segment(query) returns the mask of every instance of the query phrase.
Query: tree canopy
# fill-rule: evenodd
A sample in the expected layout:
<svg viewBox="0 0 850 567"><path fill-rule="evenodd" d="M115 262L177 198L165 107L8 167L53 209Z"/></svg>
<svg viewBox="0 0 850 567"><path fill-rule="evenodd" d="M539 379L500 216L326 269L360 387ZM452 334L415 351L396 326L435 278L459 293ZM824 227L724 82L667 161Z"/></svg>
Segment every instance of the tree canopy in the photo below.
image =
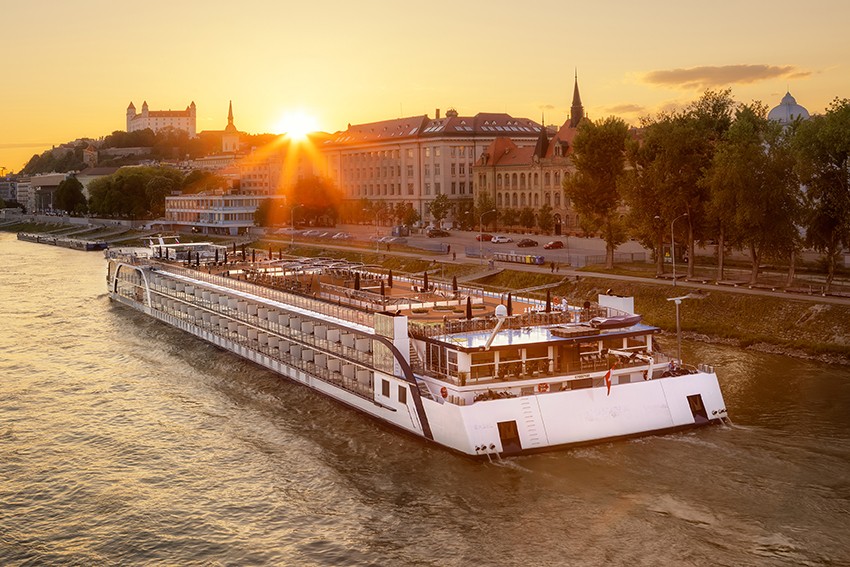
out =
<svg viewBox="0 0 850 567"><path fill-rule="evenodd" d="M834 277L835 266L842 247L850 247L850 100L835 98L824 115L816 115L799 124L794 136L793 145L797 160L797 171L805 188L805 202L807 211L805 220L807 244L825 254L828 264L827 290Z"/></svg>
<svg viewBox="0 0 850 567"><path fill-rule="evenodd" d="M68 177L60 183L54 193L53 198L54 208L70 213L85 213L87 208L87 201L83 191L83 187L79 180L74 177Z"/></svg>
<svg viewBox="0 0 850 567"><path fill-rule="evenodd" d="M622 119L610 117L595 123L587 121L581 124L573 142L573 162L576 169L576 174L564 180L563 184L567 197L570 198L576 211L580 214L584 222L591 225L601 233L606 243L606 266L613 269L614 248L626 240L625 228L619 217L617 209L622 200L620 185L624 176L626 143L630 136L628 127Z"/></svg>
<svg viewBox="0 0 850 567"><path fill-rule="evenodd" d="M165 167L133 167L119 169L116 173L92 180L88 186L90 196L89 207L91 213L108 216L132 216L138 218L150 218L158 212L164 209L164 195L161 195L161 204L159 189L166 183L162 180L155 183L150 193L148 191L148 184L154 177L163 177L171 180L174 186L179 186L183 180L183 175L176 169Z"/></svg>

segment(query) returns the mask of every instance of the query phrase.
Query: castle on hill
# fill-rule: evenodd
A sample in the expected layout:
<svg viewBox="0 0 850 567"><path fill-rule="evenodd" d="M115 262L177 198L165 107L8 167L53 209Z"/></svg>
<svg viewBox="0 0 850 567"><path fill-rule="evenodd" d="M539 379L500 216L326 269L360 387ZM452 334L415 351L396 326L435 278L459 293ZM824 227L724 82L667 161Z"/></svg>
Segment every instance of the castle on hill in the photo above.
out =
<svg viewBox="0 0 850 567"><path fill-rule="evenodd" d="M134 105L131 101L126 112L126 129L128 133L149 128L156 133L168 127L187 132L190 138L196 138L196 106L194 101L183 111L150 111L146 100L142 106L142 112L138 114Z"/></svg>

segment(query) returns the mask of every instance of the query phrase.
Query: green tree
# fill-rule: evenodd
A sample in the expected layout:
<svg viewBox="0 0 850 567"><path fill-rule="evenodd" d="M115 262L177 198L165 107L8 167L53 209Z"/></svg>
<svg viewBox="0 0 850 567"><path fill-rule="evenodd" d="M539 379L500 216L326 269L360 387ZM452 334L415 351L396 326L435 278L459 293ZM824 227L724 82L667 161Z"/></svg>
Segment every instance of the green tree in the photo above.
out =
<svg viewBox="0 0 850 567"><path fill-rule="evenodd" d="M176 185L174 179L163 175L156 175L148 180L145 186L145 193L149 203L150 208L150 212L155 219L164 216L165 212L165 199L174 189Z"/></svg>
<svg viewBox="0 0 850 567"><path fill-rule="evenodd" d="M417 223L421 220L421 216L417 210L410 205L403 219L403 225L411 226Z"/></svg>
<svg viewBox="0 0 850 567"><path fill-rule="evenodd" d="M79 180L74 177L68 177L60 183L54 193L54 204L55 208L71 213L76 213L79 205L85 206L86 202L86 198L83 191L83 187Z"/></svg>
<svg viewBox="0 0 850 567"><path fill-rule="evenodd" d="M743 105L737 110L735 120L718 145L703 183L711 190L707 211L718 219L721 235L731 231L737 244L750 250L752 269L750 283L757 283L760 261L765 257L775 260L792 257L797 248L798 232L795 222L799 215L798 183L793 171L794 161L789 142L781 124L767 118L767 106L755 101L752 105ZM718 251L719 275L722 279L723 244L722 240Z"/></svg>
<svg viewBox="0 0 850 567"><path fill-rule="evenodd" d="M518 218L519 214L517 210L510 208L506 208L503 212L501 216L502 224L508 227L518 224Z"/></svg>
<svg viewBox="0 0 850 567"><path fill-rule="evenodd" d="M530 229L534 227L536 223L535 215L533 209L527 206L521 209L519 213L519 224L525 228Z"/></svg>
<svg viewBox="0 0 850 567"><path fill-rule="evenodd" d="M496 207L492 197L487 191L481 191L478 196L473 212L475 216L474 222L476 223L483 222L489 224L489 221L495 222L499 216L489 212L494 211Z"/></svg>
<svg viewBox="0 0 850 567"><path fill-rule="evenodd" d="M537 217L537 224L541 230L547 233L551 232L554 225L554 221L552 213L552 206L545 204L541 207Z"/></svg>
<svg viewBox="0 0 850 567"><path fill-rule="evenodd" d="M179 186L183 180L183 175L176 169L165 167L134 167L121 169L114 174L98 178L89 183L89 208L94 214L112 216L131 216L137 218L151 218L158 203L152 203L147 192L147 184L154 177L161 176L171 179L174 186Z"/></svg>
<svg viewBox="0 0 850 567"><path fill-rule="evenodd" d="M800 123L794 136L793 144L797 159L797 169L801 181L806 188L804 198L807 210L805 218L806 243L826 255L828 267L826 285L828 290L834 278L836 264L843 247L850 247L850 100L836 98L827 109L826 114L813 116L808 120Z"/></svg>
<svg viewBox="0 0 850 567"><path fill-rule="evenodd" d="M445 219L449 212L451 206L448 197L445 193L440 193L429 205L429 210L437 225L440 225L443 219Z"/></svg>
<svg viewBox="0 0 850 567"><path fill-rule="evenodd" d="M626 240L626 234L619 216L617 209L622 199L619 186L624 176L626 143L630 136L628 126L620 118L610 117L602 121L595 123L587 121L581 124L573 142L573 162L576 168L576 174L563 181L564 189L574 208L581 216L583 222L601 232L606 244L606 268L613 269L615 247Z"/></svg>
<svg viewBox="0 0 850 567"><path fill-rule="evenodd" d="M643 130L641 143L629 142L628 155L633 169L624 177L623 192L630 207L629 221L637 238L645 245L655 247L658 274L663 273L662 255L663 241L673 220L687 213L683 220L688 224L676 223L675 227L686 226L689 257L694 258L694 244L716 234L718 220L706 212L709 195L705 184L701 182L703 172L709 168L715 147L731 123L734 106L730 90L707 92L681 112L664 113L641 121ZM694 262L689 262L688 275L693 276Z"/></svg>
<svg viewBox="0 0 850 567"><path fill-rule="evenodd" d="M300 204L303 208L298 213L301 218L313 223L314 225L335 223L339 217L343 194L330 179L318 176L312 176L300 179L286 191L287 202L293 205Z"/></svg>

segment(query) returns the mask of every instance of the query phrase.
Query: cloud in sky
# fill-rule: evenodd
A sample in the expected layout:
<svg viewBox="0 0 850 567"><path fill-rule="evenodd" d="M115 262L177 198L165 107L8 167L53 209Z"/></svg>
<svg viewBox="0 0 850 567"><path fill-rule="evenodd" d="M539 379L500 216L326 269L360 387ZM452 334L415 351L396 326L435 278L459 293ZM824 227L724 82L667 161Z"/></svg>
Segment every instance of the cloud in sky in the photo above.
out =
<svg viewBox="0 0 850 567"><path fill-rule="evenodd" d="M614 115L629 114L635 114L642 115L647 113L647 108L641 105L626 103L602 108L602 112Z"/></svg>
<svg viewBox="0 0 850 567"><path fill-rule="evenodd" d="M738 84L752 84L760 81L778 78L784 78L790 80L802 79L813 75L811 71L802 70L792 65L779 66L771 65L742 65L706 66L699 66L685 69L681 68L651 71L643 75L642 82L652 85L669 88L691 90L700 90Z"/></svg>

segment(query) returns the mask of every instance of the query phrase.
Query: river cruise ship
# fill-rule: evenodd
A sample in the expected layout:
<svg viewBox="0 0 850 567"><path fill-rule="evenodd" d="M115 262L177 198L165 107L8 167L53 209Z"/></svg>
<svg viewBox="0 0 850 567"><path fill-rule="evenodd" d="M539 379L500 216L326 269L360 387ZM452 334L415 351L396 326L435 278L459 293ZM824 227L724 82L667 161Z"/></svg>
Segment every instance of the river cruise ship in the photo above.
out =
<svg viewBox="0 0 850 567"><path fill-rule="evenodd" d="M597 302L573 306L562 300L494 294L478 287L430 281L427 275L403 278L381 269L332 259L284 257L271 251L247 251L205 244L167 244L145 249L107 251L109 296L115 301L142 312L314 390L398 430L472 457L495 458L670 431L724 420L727 409L712 366L686 367L662 354L652 336L660 329L641 323L629 298L602 295Z"/></svg>

